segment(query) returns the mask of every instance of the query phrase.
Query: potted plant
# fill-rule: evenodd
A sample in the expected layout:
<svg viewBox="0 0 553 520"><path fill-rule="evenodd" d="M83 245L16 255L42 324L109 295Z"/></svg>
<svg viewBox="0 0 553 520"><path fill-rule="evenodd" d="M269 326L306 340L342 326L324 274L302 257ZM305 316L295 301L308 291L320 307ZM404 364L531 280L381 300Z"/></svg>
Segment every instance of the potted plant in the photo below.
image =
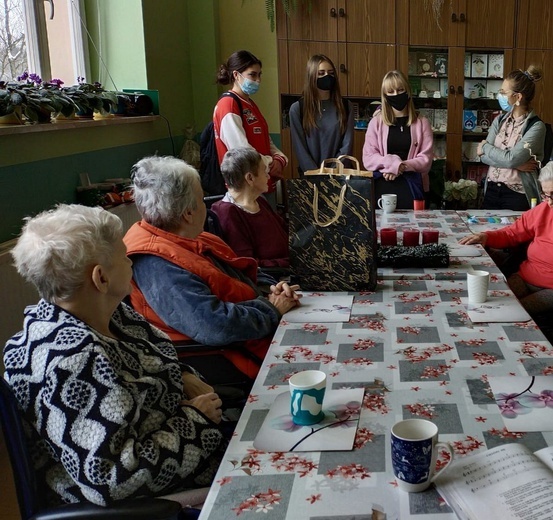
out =
<svg viewBox="0 0 553 520"><path fill-rule="evenodd" d="M83 77L79 77L76 85L64 88L65 94L72 99L77 108L77 117L93 117L94 110L103 115L108 115L112 109L117 105L117 98L115 92L107 91L98 82L92 83L87 83Z"/></svg>

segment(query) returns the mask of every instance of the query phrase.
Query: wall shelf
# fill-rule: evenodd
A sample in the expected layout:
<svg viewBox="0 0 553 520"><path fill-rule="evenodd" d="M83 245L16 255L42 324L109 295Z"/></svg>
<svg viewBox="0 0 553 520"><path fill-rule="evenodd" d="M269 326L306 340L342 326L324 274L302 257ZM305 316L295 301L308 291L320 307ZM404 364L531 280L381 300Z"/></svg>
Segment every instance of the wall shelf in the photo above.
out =
<svg viewBox="0 0 553 520"><path fill-rule="evenodd" d="M51 123L41 124L5 125L0 125L0 135L7 135L68 130L73 130L83 128L99 127L150 122L160 119L160 115L151 115L147 116L143 116L127 117L117 116L98 119L75 119L57 120Z"/></svg>

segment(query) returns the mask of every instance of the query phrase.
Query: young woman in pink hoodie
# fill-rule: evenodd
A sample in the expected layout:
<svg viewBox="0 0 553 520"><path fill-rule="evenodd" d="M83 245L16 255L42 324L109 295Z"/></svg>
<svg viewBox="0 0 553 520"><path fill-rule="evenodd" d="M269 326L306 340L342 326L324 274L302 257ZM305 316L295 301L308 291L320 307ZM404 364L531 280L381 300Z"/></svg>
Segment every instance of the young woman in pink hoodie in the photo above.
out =
<svg viewBox="0 0 553 520"><path fill-rule="evenodd" d="M367 130L363 152L363 163L366 169L374 172L375 184L375 195L377 200L383 193L394 193L398 195L397 209L413 209L413 200L424 200L429 188L429 180L428 173L431 167L433 158L433 135L430 123L426 118L418 115L415 109L408 80L401 71L393 70L385 75L382 83L381 96L382 105L371 120Z"/></svg>

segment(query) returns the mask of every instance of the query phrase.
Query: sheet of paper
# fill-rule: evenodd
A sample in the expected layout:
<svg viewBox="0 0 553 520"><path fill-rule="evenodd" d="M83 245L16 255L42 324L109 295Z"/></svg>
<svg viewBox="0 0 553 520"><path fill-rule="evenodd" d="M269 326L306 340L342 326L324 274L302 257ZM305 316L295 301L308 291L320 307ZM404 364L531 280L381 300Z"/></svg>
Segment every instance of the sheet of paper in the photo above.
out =
<svg viewBox="0 0 553 520"><path fill-rule="evenodd" d="M526 432L553 431L553 379L549 376L510 376L505 377L489 377L488 381L497 404L500 410L503 421L507 429L512 432Z"/></svg>
<svg viewBox="0 0 553 520"><path fill-rule="evenodd" d="M263 451L276 452L303 451L352 451L364 393L364 388L333 390L327 389L323 403L323 410L326 416L320 423L309 426L300 426L293 423L290 411L290 392L286 391L276 397L254 441L254 447Z"/></svg>
<svg viewBox="0 0 553 520"><path fill-rule="evenodd" d="M300 301L300 305L287 313L283 319L291 323L311 323L348 322L350 318L353 301L353 295L338 296L331 293L320 293L316 294L304 294Z"/></svg>
<svg viewBox="0 0 553 520"><path fill-rule="evenodd" d="M450 256L463 257L475 257L482 256L482 249L475 246L469 245L463 245L455 243L451 244L447 243L450 251Z"/></svg>
<svg viewBox="0 0 553 520"><path fill-rule="evenodd" d="M512 296L488 296L486 303L468 303L468 298L461 298L461 302L467 305L467 312L470 318L473 323L488 323L511 322L525 322L531 320L530 316L520 304L514 295Z"/></svg>

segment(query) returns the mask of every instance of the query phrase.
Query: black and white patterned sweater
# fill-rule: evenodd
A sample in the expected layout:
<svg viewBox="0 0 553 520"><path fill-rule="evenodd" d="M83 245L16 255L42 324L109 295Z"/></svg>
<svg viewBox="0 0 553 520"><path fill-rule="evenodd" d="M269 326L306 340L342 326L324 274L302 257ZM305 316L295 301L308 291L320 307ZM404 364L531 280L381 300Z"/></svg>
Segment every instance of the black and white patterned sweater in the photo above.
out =
<svg viewBox="0 0 553 520"><path fill-rule="evenodd" d="M151 326L139 315L123 303L115 311L110 326L122 340L116 340L102 335L60 307L42 300L36 306L26 310L23 330L8 341L4 349L5 378L13 389L30 425L29 434L34 452L37 471L54 493L52 497L57 501L70 502L88 501L102 506L120 499L142 496L158 496L187 488L210 485L225 449L224 437L215 424L194 407L180 405L183 395L182 371L173 346L164 334Z"/></svg>

